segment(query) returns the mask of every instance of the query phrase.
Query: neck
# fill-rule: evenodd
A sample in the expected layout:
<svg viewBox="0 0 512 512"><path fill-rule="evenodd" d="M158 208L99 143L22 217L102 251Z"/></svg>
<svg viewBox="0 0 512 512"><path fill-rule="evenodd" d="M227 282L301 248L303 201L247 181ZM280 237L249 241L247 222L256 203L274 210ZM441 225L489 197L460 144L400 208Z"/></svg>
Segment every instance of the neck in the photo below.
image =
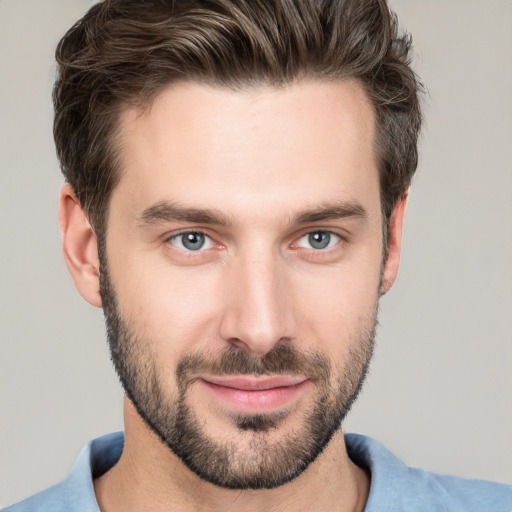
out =
<svg viewBox="0 0 512 512"><path fill-rule="evenodd" d="M113 468L94 482L95 493L102 512L128 512L142 510L149 512L177 511L226 512L243 510L249 512L275 512L279 510L359 512L363 510L369 493L369 477L363 470L352 463L347 454L343 435L341 430L335 434L323 452L304 472L292 481L274 489L240 491L221 488L202 480L192 472L163 444L138 415L129 401L125 399L125 444L120 460Z"/></svg>

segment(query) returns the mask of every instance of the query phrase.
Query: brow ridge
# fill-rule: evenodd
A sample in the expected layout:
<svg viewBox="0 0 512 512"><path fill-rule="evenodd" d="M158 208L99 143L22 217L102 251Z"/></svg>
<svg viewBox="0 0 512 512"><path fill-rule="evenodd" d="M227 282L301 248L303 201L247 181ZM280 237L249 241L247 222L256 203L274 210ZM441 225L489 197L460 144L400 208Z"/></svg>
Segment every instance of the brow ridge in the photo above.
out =
<svg viewBox="0 0 512 512"><path fill-rule="evenodd" d="M139 225L144 226L176 221L183 221L193 223L226 226L232 226L235 222L221 211L214 209L205 209L181 206L177 203L171 201L163 200L143 210L139 217ZM310 209L305 209L294 214L290 219L290 224L297 225L353 217L362 219L367 218L367 211L362 205L355 201L340 202L326 203Z"/></svg>
<svg viewBox="0 0 512 512"><path fill-rule="evenodd" d="M163 200L143 210L139 217L139 225L143 226L174 221L184 221L192 223L228 226L233 223L222 211L211 209L205 209L185 207L174 202Z"/></svg>
<svg viewBox="0 0 512 512"><path fill-rule="evenodd" d="M338 201L333 203L325 203L317 207L310 209L306 209L293 215L291 222L294 224L305 224L329 220L333 220L352 217L364 219L368 216L366 209L359 203L355 201L349 201L345 202Z"/></svg>

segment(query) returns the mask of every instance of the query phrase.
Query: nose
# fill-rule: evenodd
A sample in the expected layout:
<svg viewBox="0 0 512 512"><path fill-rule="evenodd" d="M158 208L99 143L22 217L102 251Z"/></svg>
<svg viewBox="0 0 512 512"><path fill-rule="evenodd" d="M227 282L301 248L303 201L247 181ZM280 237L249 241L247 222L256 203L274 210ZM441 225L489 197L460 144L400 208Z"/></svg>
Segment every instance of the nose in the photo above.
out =
<svg viewBox="0 0 512 512"><path fill-rule="evenodd" d="M270 253L266 254L261 251L258 253L248 254L244 256L240 255L227 265L222 295L224 304L220 327L220 335L225 340L257 355L263 355L272 349L276 344L291 340L294 336L295 323L292 312L291 301L286 284L287 279L285 265L278 256Z"/></svg>

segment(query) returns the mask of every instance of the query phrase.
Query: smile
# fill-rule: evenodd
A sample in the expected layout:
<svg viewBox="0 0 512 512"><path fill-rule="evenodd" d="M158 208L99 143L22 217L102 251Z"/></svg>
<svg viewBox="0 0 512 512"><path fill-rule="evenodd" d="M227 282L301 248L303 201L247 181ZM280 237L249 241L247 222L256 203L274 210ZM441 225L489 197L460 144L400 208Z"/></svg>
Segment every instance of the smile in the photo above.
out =
<svg viewBox="0 0 512 512"><path fill-rule="evenodd" d="M235 412L249 414L258 414L269 413L287 405L304 393L311 381L303 376L247 377L243 376L225 377L213 377L207 376L196 381L218 400Z"/></svg>

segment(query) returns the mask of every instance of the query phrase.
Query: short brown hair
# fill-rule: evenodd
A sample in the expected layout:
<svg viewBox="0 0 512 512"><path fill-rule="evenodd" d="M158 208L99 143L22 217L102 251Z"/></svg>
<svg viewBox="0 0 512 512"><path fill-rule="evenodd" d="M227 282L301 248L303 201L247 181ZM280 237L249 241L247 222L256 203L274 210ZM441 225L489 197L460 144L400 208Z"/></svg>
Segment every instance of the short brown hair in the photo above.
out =
<svg viewBox="0 0 512 512"><path fill-rule="evenodd" d="M63 174L71 185L97 233L105 233L110 195L120 175L115 143L118 114L126 105L147 106L163 88L174 82L190 81L237 89L260 84L282 86L303 79L338 80L355 78L363 85L376 113L376 147L380 177L381 203L384 219L388 220L396 202L407 189L417 165L417 143L421 122L421 115L418 98L421 86L410 66L411 38L406 34L399 34L396 17L389 9L385 0L106 0L97 4L67 32L57 47L58 76L53 95L55 109L54 136Z"/></svg>

